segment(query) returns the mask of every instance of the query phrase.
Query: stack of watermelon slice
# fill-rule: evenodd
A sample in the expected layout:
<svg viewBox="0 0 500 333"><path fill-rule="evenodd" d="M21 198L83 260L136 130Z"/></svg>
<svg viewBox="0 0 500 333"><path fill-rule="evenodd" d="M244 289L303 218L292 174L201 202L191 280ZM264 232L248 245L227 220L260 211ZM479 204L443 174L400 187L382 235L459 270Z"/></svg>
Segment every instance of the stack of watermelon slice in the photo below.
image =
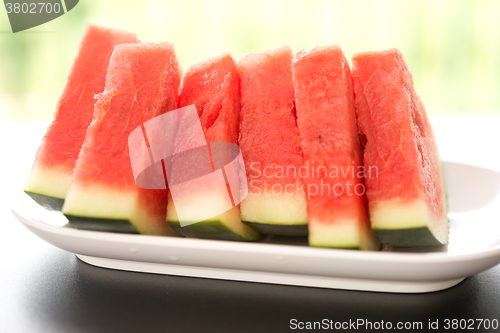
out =
<svg viewBox="0 0 500 333"><path fill-rule="evenodd" d="M140 43L135 34L89 25L84 34L79 51L58 104L55 118L40 146L25 192L48 209L61 209L74 227L90 230L249 241L258 240L261 235L308 236L310 246L375 250L382 245L404 247L441 245L448 243L447 207L439 159L431 127L421 100L414 90L411 74L399 50L360 53L353 56L353 73L339 46L320 47L294 55L289 45L244 56L236 63L229 53L193 65L183 76L173 45L169 43ZM146 138L151 119L175 119L169 111L196 108L193 114L199 127L198 157L184 160L162 160L158 166L160 187L144 188L137 185L129 150L129 136L139 134L141 141L135 152L152 158L152 143ZM216 192L210 184L170 183L172 170L178 168L190 179L202 169L208 174L221 173L222 184ZM229 176L218 160L233 155L232 146L241 148L246 172ZM227 210L208 219L201 218L199 202ZM182 123L172 120L174 147L182 143L179 134ZM182 207L173 199L180 187L184 193ZM237 177L237 188L228 177Z"/></svg>

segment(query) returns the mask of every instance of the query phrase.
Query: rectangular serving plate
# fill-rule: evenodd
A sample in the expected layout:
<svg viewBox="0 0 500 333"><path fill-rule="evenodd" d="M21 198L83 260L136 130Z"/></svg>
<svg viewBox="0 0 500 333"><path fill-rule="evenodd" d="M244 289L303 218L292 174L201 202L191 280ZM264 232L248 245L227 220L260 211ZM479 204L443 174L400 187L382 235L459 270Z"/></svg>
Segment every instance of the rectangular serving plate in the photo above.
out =
<svg viewBox="0 0 500 333"><path fill-rule="evenodd" d="M153 236L87 231L68 227L66 218L59 212L45 210L24 193L19 194L11 206L11 211L28 229L41 238L59 248L74 253L83 261L92 265L114 269L162 274L313 287L384 292L417 293L436 291L452 287L467 277L488 269L500 263L500 225L497 221L500 202L497 197L500 187L500 173L469 165L447 162L443 165L450 209L450 245L429 249L387 249L377 252L307 247L303 238L269 236L260 242L254 243Z"/></svg>

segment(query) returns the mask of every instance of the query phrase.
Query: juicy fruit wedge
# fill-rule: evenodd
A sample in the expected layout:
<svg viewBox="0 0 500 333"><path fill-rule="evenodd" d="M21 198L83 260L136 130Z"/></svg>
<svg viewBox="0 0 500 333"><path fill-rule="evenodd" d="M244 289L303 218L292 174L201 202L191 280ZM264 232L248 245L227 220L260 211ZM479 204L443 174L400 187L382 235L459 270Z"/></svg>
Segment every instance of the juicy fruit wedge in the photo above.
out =
<svg viewBox="0 0 500 333"><path fill-rule="evenodd" d="M304 179L307 198L307 206L309 221L309 244L313 246L364 249L378 249L381 245L371 232L365 191L362 155L358 137L351 73L346 59L338 46L316 47L309 51L299 52L293 65L298 127L301 139L301 145L304 156L304 166L308 169Z"/></svg>
<svg viewBox="0 0 500 333"><path fill-rule="evenodd" d="M366 137L366 144L364 148L364 157L365 169L374 171L366 179L367 193L372 227L378 237L384 244L397 247L427 246L447 244L449 231L447 216L447 207L438 153L431 126L426 114L423 104L414 89L412 77L400 51L393 49L384 51L359 53L353 56L353 77L359 132Z"/></svg>
<svg viewBox="0 0 500 333"><path fill-rule="evenodd" d="M178 170L184 179L175 180L169 179L171 190L168 203L167 218L169 225L182 235L191 237L249 241L260 239L259 233L240 222L239 198L240 184L226 185L228 176L222 172L226 163L219 163L222 159L216 158L230 155L230 142L236 146L238 140L240 103L239 94L239 78L237 65L230 54L224 54L220 56L208 59L189 68L185 73L178 106L185 107L194 104L198 113L199 121L203 134L198 138L200 146L196 148L196 154L186 155L172 162L172 170ZM184 134L176 136L176 150L187 141L191 145L194 139L184 140ZM203 218L210 210L222 212L208 219ZM183 218L179 218L178 210L182 208ZM239 184L239 175L235 175L237 180ZM226 162L230 162L233 158L228 158Z"/></svg>
<svg viewBox="0 0 500 333"><path fill-rule="evenodd" d="M62 210L72 225L84 229L118 232L136 232L146 234L169 235L177 235L165 221L166 215L167 189L154 190L142 188L136 185L129 155L128 139L131 132L145 122L175 108L180 81L181 70L172 43L157 43L126 44L117 46L110 59L104 91L99 95L95 106L94 119L89 128L75 168L73 179Z"/></svg>
<svg viewBox="0 0 500 333"><path fill-rule="evenodd" d="M136 43L140 41L135 34L113 29L109 29L93 25L88 25L83 35L77 55L69 72L68 77L57 105L54 119L41 143L32 169L24 190L37 202L47 208L60 210L62 206L72 178L73 170L85 137L87 129L92 119L94 107L94 95L103 92L110 57L116 45L126 43Z"/></svg>
<svg viewBox="0 0 500 333"><path fill-rule="evenodd" d="M307 215L305 195L302 189L302 182L299 172L303 161L299 134L296 123L293 79L291 65L293 56L290 47L284 46L261 53L249 54L239 59L241 90L240 134L239 142L245 163L249 192L247 197L241 204L241 220L264 233L280 235L307 235Z"/></svg>

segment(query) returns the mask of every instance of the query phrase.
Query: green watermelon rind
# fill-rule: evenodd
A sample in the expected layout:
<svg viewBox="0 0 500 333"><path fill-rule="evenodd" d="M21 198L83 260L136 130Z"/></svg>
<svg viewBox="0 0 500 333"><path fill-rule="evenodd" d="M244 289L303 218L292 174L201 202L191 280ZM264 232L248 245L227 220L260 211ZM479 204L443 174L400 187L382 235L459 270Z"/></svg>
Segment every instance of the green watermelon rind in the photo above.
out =
<svg viewBox="0 0 500 333"><path fill-rule="evenodd" d="M102 218L96 218L81 216L72 215L66 214L65 216L69 221L71 226L78 228L76 229L95 231L113 232L120 233L126 233L139 234L135 226L128 220L124 219Z"/></svg>
<svg viewBox="0 0 500 333"><path fill-rule="evenodd" d="M65 195L69 187L71 181L72 175L71 173L61 169L45 167L40 167L35 163L29 176L24 188L24 192L29 195L32 199L43 207L49 210L54 210L61 211L65 199Z"/></svg>
<svg viewBox="0 0 500 333"><path fill-rule="evenodd" d="M288 236L308 236L308 224L306 223L295 224L285 223L275 222L277 223L263 223L259 222L241 221L245 224L263 234L273 235Z"/></svg>
<svg viewBox="0 0 500 333"><path fill-rule="evenodd" d="M215 220L211 220L198 222L182 227L179 221L167 221L173 230L186 237L210 239L240 241L256 241L260 239L260 234L251 232L239 234L230 228L221 220L217 219Z"/></svg>
<svg viewBox="0 0 500 333"><path fill-rule="evenodd" d="M388 246L395 247L413 247L436 246L445 245L437 240L428 227L415 227L417 228L397 229L373 229L375 234L380 240L384 244Z"/></svg>
<svg viewBox="0 0 500 333"><path fill-rule="evenodd" d="M59 198L46 195L38 193L26 191L24 191L26 194L30 196L33 200L46 209L50 210L61 211L64 203L64 198Z"/></svg>

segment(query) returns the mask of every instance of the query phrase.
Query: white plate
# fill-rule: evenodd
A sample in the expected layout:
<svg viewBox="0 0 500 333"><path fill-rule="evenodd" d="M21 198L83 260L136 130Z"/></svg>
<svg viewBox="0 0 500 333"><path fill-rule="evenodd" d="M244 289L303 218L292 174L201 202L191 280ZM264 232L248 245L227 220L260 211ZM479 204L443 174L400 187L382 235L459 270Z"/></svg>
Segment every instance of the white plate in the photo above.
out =
<svg viewBox="0 0 500 333"><path fill-rule="evenodd" d="M46 211L22 192L11 206L12 212L29 230L48 242L62 249L75 253L82 260L93 265L116 269L154 273L222 279L315 287L391 292L419 293L445 289L457 284L465 278L494 266L500 262L500 220L499 216L500 200L496 199L500 188L500 173L468 165L447 162L443 164L450 206L450 244L436 252L403 252L387 249L377 252L315 248L298 245L301 239L269 237L262 242L254 243L178 238L99 232L79 230L65 226L68 220L59 212Z"/></svg>

